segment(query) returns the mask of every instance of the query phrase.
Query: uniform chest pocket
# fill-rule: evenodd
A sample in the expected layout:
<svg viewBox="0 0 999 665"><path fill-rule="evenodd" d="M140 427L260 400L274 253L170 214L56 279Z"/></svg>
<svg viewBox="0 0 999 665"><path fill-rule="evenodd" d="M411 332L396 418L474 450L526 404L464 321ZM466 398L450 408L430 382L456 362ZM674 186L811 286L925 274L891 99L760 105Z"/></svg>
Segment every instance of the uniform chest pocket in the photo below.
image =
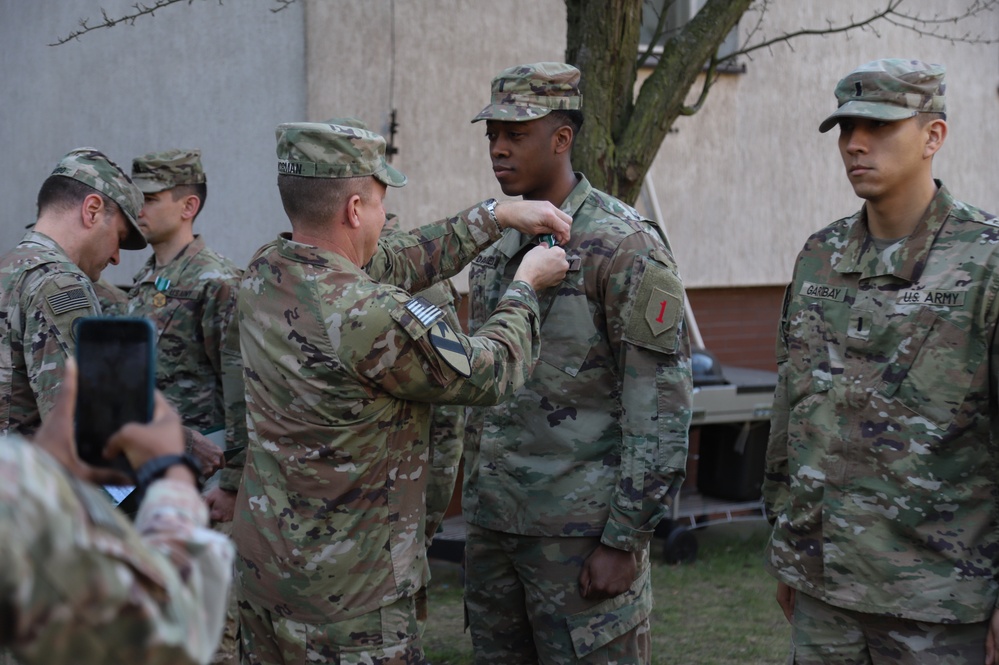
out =
<svg viewBox="0 0 999 665"><path fill-rule="evenodd" d="M923 309L908 318L897 328L899 342L884 371L877 389L884 396L895 400L908 409L940 426L946 427L960 413L976 376L988 369L984 366L985 350L984 344L974 339L964 330L929 309Z"/></svg>
<svg viewBox="0 0 999 665"><path fill-rule="evenodd" d="M829 391L832 387L832 368L830 360L829 343L830 336L828 332L825 314L821 305L817 303L812 303L789 316L789 328L785 338L790 369L788 373L789 381L789 399L792 406L811 395Z"/></svg>
<svg viewBox="0 0 999 665"><path fill-rule="evenodd" d="M543 322L541 328L542 344L540 354L541 361L575 378L583 366L592 348L599 340L600 336L595 327L592 313L584 292L573 288L563 283L557 287L558 291L546 315L542 304Z"/></svg>

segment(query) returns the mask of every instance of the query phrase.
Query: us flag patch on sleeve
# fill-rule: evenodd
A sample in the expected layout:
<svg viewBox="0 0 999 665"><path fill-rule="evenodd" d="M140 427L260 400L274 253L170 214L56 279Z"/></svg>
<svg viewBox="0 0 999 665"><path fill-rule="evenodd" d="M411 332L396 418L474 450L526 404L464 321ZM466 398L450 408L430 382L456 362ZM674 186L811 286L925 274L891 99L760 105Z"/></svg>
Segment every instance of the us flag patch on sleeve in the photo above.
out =
<svg viewBox="0 0 999 665"><path fill-rule="evenodd" d="M47 301L54 315L59 315L76 309L87 308L90 306L90 301L82 287L69 289L47 296Z"/></svg>

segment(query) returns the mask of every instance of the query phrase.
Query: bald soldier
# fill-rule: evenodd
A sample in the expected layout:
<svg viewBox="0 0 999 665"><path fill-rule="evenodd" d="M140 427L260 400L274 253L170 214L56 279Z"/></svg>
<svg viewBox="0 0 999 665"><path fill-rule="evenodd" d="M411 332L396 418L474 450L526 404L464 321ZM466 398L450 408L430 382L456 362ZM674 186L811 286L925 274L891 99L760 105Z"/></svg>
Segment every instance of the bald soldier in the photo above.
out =
<svg viewBox="0 0 999 665"><path fill-rule="evenodd" d="M75 352L74 322L79 318L101 313L93 285L108 264L118 264L120 249L143 249L147 244L136 223L143 197L125 173L104 154L92 148L79 148L63 157L37 193L37 221L16 247L0 259L0 379L0 433L16 432L24 434L33 432L51 408L66 358Z"/></svg>
<svg viewBox="0 0 999 665"><path fill-rule="evenodd" d="M239 295L240 333L247 392L249 451L234 524L243 657L244 664L375 662L387 665L424 662L415 609L415 595L428 581L425 532L430 403L496 403L521 385L538 356L538 291L559 282L568 266L560 249L539 246L527 255L521 271L477 336L467 337L448 325L440 308L411 294L454 274L507 228L568 240L568 217L548 203L486 201L439 222L379 240L386 218L383 202L388 186L403 186L407 178L384 162L385 139L364 129L319 123L291 123L277 127L278 187L293 230L260 249L246 270ZM362 268L370 263L383 266L369 274Z"/></svg>

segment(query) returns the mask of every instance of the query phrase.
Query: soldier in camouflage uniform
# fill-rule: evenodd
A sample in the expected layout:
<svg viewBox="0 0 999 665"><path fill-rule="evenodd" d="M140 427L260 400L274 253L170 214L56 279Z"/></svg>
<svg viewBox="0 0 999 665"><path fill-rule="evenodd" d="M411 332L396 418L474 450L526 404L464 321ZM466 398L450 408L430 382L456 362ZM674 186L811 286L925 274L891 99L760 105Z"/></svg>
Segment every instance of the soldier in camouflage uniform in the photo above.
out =
<svg viewBox="0 0 999 665"><path fill-rule="evenodd" d="M117 473L85 466L76 456L72 433L76 386L75 364L69 363L57 396L31 446L18 435L11 435L0 448L0 644L11 648L24 665L106 665L122 663L204 664L212 654L222 627L224 593L231 579L232 545L226 538L207 529L207 510L197 491L193 472L177 459L184 447L179 418L159 394L153 423L129 425L113 438L110 447L123 452L135 469L156 467L134 524L111 505L93 482L107 482Z"/></svg>
<svg viewBox="0 0 999 665"><path fill-rule="evenodd" d="M136 223L143 198L125 173L104 155L93 148L81 148L67 153L43 184L38 195L38 219L19 244L0 259L0 435L10 432L31 433L50 409L64 361L76 350L72 324L80 317L98 315L101 311L93 286L108 263L118 264L119 249L141 249L147 245Z"/></svg>
<svg viewBox="0 0 999 665"><path fill-rule="evenodd" d="M188 443L209 474L221 463L221 450L197 434L224 428L226 448L245 445L245 414L237 333L227 338L238 345L226 349L227 329L234 318L236 294L241 271L229 260L207 247L202 237L194 234L193 223L202 209L207 192L206 180L198 150L174 149L134 158L131 177L144 196L144 203L137 222L155 252L137 274L128 295L127 315L150 318L157 330L157 386L180 413L186 427L193 431ZM230 520L241 473L240 465L229 464L222 474L218 497L209 497L211 506L216 500L225 506L214 519Z"/></svg>
<svg viewBox="0 0 999 665"><path fill-rule="evenodd" d="M912 60L890 59L864 64L837 84L838 109L819 125L823 133L839 123L839 147L849 181L864 207L810 236L797 258L780 325L777 350L779 370L764 488L768 514L774 527L766 558L767 568L778 580L778 601L792 625L791 663L993 663L999 615L996 611L999 569L997 410L999 291L999 224L994 216L956 200L932 174L932 159L946 138L944 67Z"/></svg>
<svg viewBox="0 0 999 665"><path fill-rule="evenodd" d="M425 495L429 472L429 416L431 403L496 403L521 385L538 355L536 290L558 282L567 267L562 250L537 247L479 335L468 338L445 323L441 309L403 289L418 291L454 274L507 226L568 239L568 218L551 205L486 201L445 220L379 240L386 217L382 202L388 186L403 186L405 177L384 162L385 139L363 129L320 123L292 123L277 127L278 185L293 230L258 251L244 274L239 297L240 337L246 380L249 439L246 469L238 497L234 534L244 664L365 662L386 665L424 662L413 597L428 581L425 540Z"/></svg>
<svg viewBox="0 0 999 665"><path fill-rule="evenodd" d="M499 407L472 410L466 439L463 508L467 524L465 594L476 663L648 663L650 658L649 542L684 474L692 392L687 333L682 320L684 291L670 249L657 226L620 201L593 188L581 173L572 172L571 147L582 122L579 70L563 63L540 63L509 68L493 79L491 102L472 122L484 120L494 171L504 194L551 202L573 217L571 241L564 247L571 267L563 283L540 297L542 348L539 364L523 388ZM509 284L532 238L509 230L497 243L474 260L470 274L470 330L476 330Z"/></svg>
<svg viewBox="0 0 999 665"><path fill-rule="evenodd" d="M425 536L428 549L442 521L453 495L463 448L465 416L465 406L440 404L432 407L429 443L431 466L426 492L427 511ZM456 331L461 331L462 327L457 311L461 296L450 279L445 279L414 295L424 298L442 311L449 326ZM355 117L331 118L326 123L368 130L367 124ZM388 213L382 234L383 238L402 232L397 215ZM365 267L370 273L386 270L376 260ZM423 617L426 609L425 591L418 600L418 610Z"/></svg>
<svg viewBox="0 0 999 665"><path fill-rule="evenodd" d="M103 276L92 284L99 303L101 307L102 314L106 316L114 316L119 315L127 308L128 296L125 291L110 283Z"/></svg>
<svg viewBox="0 0 999 665"><path fill-rule="evenodd" d="M201 462L208 475L222 464L221 450L200 434L225 428L225 448L245 446L246 439L244 395L235 308L241 270L232 262L206 246L202 236L194 234L193 225L204 204L208 190L199 149L172 149L135 158L132 164L132 180L145 196L138 222L154 253L136 276L128 295L127 315L150 318L157 330L157 386L180 413L188 432L188 447ZM238 453L220 472L205 496L215 523L230 523L242 472L244 453ZM236 663L236 611L234 603L216 663Z"/></svg>

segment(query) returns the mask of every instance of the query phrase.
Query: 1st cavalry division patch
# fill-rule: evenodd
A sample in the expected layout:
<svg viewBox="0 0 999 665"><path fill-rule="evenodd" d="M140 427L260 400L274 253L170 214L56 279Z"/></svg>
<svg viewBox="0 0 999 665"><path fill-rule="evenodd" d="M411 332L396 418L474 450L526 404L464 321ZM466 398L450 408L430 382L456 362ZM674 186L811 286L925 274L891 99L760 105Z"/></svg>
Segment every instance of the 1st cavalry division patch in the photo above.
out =
<svg viewBox="0 0 999 665"><path fill-rule="evenodd" d="M468 378L471 374L470 361L467 353L456 333L445 321L440 320L428 332L431 344L441 358L453 369L459 374Z"/></svg>

